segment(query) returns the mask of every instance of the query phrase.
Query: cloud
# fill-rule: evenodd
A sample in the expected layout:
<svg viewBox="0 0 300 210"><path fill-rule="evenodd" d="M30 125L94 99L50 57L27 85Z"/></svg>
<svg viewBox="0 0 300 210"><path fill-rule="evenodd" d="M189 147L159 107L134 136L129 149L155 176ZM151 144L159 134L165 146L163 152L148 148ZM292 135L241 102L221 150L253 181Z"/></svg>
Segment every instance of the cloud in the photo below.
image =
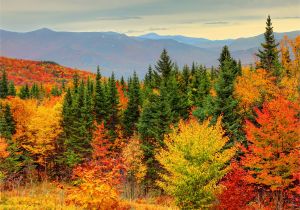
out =
<svg viewBox="0 0 300 210"><path fill-rule="evenodd" d="M157 31L162 31L167 30L170 28L158 27L151 27L147 29L135 30L129 30L124 32L124 33L129 34L143 33Z"/></svg>
<svg viewBox="0 0 300 210"><path fill-rule="evenodd" d="M119 16L120 17L116 16L114 17L100 17L96 18L97 20L110 21L115 21L130 20L135 20L142 19L142 17L136 16L126 16L128 17L124 16L125 17Z"/></svg>
<svg viewBox="0 0 300 210"><path fill-rule="evenodd" d="M280 19L284 20L285 19L300 19L300 16L287 16L283 17L276 17L272 19Z"/></svg>
<svg viewBox="0 0 300 210"><path fill-rule="evenodd" d="M152 27L147 30L149 31L160 31L167 30L170 28L158 27Z"/></svg>
<svg viewBox="0 0 300 210"><path fill-rule="evenodd" d="M207 22L203 24L210 25L222 25L229 24L229 22L225 21L216 21L212 22Z"/></svg>

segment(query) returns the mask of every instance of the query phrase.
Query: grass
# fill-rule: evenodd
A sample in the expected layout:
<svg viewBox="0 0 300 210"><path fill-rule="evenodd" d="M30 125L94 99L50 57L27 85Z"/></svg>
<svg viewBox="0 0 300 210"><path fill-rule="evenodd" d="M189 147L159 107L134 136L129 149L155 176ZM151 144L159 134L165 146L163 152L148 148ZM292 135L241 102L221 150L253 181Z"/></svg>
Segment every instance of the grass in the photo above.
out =
<svg viewBox="0 0 300 210"><path fill-rule="evenodd" d="M0 197L0 209L3 210L62 210L75 210L83 208L72 205L67 205L66 202L67 190L68 186L64 185L46 182L38 183L21 187L8 191L2 191ZM160 197L158 198L139 199L134 201L123 200L122 203L126 206L130 206L130 210L179 210L172 203L168 198Z"/></svg>
<svg viewBox="0 0 300 210"><path fill-rule="evenodd" d="M51 183L44 182L40 184L30 185L26 186L15 189L14 190L1 192L0 209L6 210L17 210L21 209L32 210L40 209L45 210L59 209L74 210L79 208L72 206L67 206L65 203L65 190L57 187L55 184Z"/></svg>

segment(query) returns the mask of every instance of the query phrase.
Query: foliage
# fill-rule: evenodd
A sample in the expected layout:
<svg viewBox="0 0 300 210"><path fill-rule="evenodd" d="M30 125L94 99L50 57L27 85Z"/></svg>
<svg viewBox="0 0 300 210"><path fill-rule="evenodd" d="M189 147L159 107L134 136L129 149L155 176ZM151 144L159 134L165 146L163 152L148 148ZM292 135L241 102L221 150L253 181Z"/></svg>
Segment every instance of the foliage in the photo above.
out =
<svg viewBox="0 0 300 210"><path fill-rule="evenodd" d="M242 73L242 75L237 77L235 84L234 97L238 99L240 105L238 105L242 115L253 115L252 112L253 108L256 106L260 107L263 102L271 100L274 97L278 95L279 89L276 85L274 77L269 77L267 71L263 69L252 70L248 67L244 67Z"/></svg>
<svg viewBox="0 0 300 210"><path fill-rule="evenodd" d="M264 103L262 110L256 109L257 118L256 119L256 124L249 121L246 122L246 127L247 139L250 143L248 149L245 150L245 156L242 162L244 167L248 169L247 181L254 184L270 189L275 195L274 201L277 206L284 206L284 191L287 190L299 194L298 177L300 172L299 157L300 159L299 152L297 148L300 140L300 122L298 116L300 109L299 104L288 101L282 97L279 97L271 101Z"/></svg>
<svg viewBox="0 0 300 210"><path fill-rule="evenodd" d="M219 118L215 126L209 126L210 122L208 119L201 124L195 119L190 119L188 122L180 121L177 129L174 128L172 133L165 137L166 148L160 150L156 157L165 170L166 172L161 174L162 181L158 181L158 185L164 189L169 194L175 197L177 205L182 208L187 209L207 208L216 200L215 195L220 188L216 185L229 169L225 166L235 153L235 148L227 149L222 149L229 140L228 137L224 137L224 131L221 126L221 118Z"/></svg>
<svg viewBox="0 0 300 210"><path fill-rule="evenodd" d="M86 71L82 71L70 68L57 65L51 63L18 59L8 58L4 57L0 57L0 67L5 69L8 76L8 80L13 81L17 85L24 85L26 84L31 85L34 83L55 84L60 85L64 81L71 81L75 73L79 74L81 78L87 79L89 77L93 77L93 74Z"/></svg>
<svg viewBox="0 0 300 210"><path fill-rule="evenodd" d="M143 180L146 174L147 170L146 164L143 162L144 158L144 154L141 145L140 140L136 137L138 136L134 136L129 139L129 140L128 144L124 148L122 152L122 156L124 161L124 166L127 172L127 180L130 190L130 194L129 196L131 199L135 197L136 191L140 190L139 189L135 189Z"/></svg>
<svg viewBox="0 0 300 210"><path fill-rule="evenodd" d="M55 143L58 137L62 131L60 124L61 116L61 102L57 101L53 106L51 103L47 104L47 100L43 105L38 106L36 100L26 100L14 99L12 102L12 109L14 118L16 122L16 132L13 136L13 140L32 158L35 163L41 166L46 167L47 159L52 158L55 153Z"/></svg>
<svg viewBox="0 0 300 210"><path fill-rule="evenodd" d="M245 178L247 174L247 171L242 168L241 167L238 163L234 162L233 162L231 166L232 170L224 176L220 183L220 185L224 188L220 194L218 196L218 200L219 202L216 208L221 210L226 209L226 210L247 209L252 209L250 205L248 205L257 195L257 191L254 186L246 182Z"/></svg>
<svg viewBox="0 0 300 210"><path fill-rule="evenodd" d="M73 177L77 179L79 185L69 190L68 201L70 203L81 206L81 207L91 209L95 208L98 209L110 209L119 208L121 204L118 195L117 184L119 184L122 177L121 170L122 172L123 167L121 163L121 159L112 150L112 144L109 140L109 138L105 132L104 124L102 124L97 126L92 143L93 147L93 159L76 167L73 171Z"/></svg>

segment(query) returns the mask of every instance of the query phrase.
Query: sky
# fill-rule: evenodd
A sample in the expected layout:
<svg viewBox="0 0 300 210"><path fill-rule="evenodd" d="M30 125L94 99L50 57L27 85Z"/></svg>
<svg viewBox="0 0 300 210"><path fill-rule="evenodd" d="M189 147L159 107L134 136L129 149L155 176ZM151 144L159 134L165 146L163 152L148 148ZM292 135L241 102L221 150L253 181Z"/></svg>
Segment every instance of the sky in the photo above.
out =
<svg viewBox="0 0 300 210"><path fill-rule="evenodd" d="M48 28L58 31L113 31L123 33L132 36L153 32L163 35L182 35L194 37L200 37L212 39L223 39L254 36L264 32L266 16L270 13L275 32L284 32L296 30L300 30L300 0L0 0L0 28L12 31L25 32L35 30L41 28Z"/></svg>

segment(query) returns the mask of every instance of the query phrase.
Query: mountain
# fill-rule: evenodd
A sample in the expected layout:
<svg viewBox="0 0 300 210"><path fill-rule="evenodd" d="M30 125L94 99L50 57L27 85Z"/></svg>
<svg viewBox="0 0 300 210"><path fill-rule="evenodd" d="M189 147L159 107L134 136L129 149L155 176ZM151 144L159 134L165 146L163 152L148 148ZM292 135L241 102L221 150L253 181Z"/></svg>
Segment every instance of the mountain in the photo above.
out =
<svg viewBox="0 0 300 210"><path fill-rule="evenodd" d="M171 57L181 65L195 61L203 61L204 64L212 64L217 57L215 53L209 50L185 44L172 40L153 40L147 39L143 40L112 32L57 32L47 29L41 29L35 31L24 33L18 33L1 30L0 33L0 55L10 57L37 60L51 60L63 65L83 69L88 69L95 72L97 64L101 66L103 74L107 76L111 71L115 71L119 75L127 75L135 70L141 75L146 72L149 64L154 64L164 47L168 50Z"/></svg>
<svg viewBox="0 0 300 210"><path fill-rule="evenodd" d="M195 46L203 48L218 47L223 47L224 45L228 45L232 43L233 39L219 40L211 40L203 38L185 37L187 36L177 35L159 35L155 33L150 33L139 36L137 37L143 39L163 40L169 39L170 40L174 40L178 42Z"/></svg>
<svg viewBox="0 0 300 210"><path fill-rule="evenodd" d="M62 65L69 66L74 68L87 69L95 73L97 65L101 66L102 72L105 76L111 75L111 70L115 72L117 76L130 74L135 70L140 75L144 75L149 65L154 65L158 58L163 48L167 49L171 57L180 66L186 64L190 64L194 61L198 63L209 66L217 64L220 50L225 44L229 45L230 50L235 58L241 59L244 64L253 63L254 55L263 40L263 35L246 38L222 40L210 40L206 39L180 36L163 36L156 34L151 34L135 37L113 32L59 32L44 28L38 30L22 33L0 30L0 56L10 57L34 60L47 60L54 61ZM281 39L285 33L292 38L300 34L300 30L294 32L280 33L276 33L276 38Z"/></svg>
<svg viewBox="0 0 300 210"><path fill-rule="evenodd" d="M150 33L139 36L137 37L141 39L164 40L174 40L181 43L192 45L197 47L206 48L211 48L211 50L215 49L220 50L224 45L228 45L231 51L247 50L260 47L260 42L261 44L264 40L264 35L262 34L255 36L251 37L234 39L216 40L211 40L203 38L197 38L178 35L159 35L155 33ZM300 30L298 31L287 32L279 33L274 32L275 38L278 42L279 41L286 35L290 38L292 39L299 35L300 35Z"/></svg>
<svg viewBox="0 0 300 210"><path fill-rule="evenodd" d="M15 59L3 57L0 57L0 69L5 69L8 76L8 80L13 81L17 85L22 85L26 84L30 85L34 83L40 84L42 82L47 85L48 84L56 84L61 85L63 81L67 82L72 80L74 75L77 74L83 79L87 79L88 77L93 78L95 75L87 71L84 71L62 66L54 62L46 61L35 61L19 59Z"/></svg>

